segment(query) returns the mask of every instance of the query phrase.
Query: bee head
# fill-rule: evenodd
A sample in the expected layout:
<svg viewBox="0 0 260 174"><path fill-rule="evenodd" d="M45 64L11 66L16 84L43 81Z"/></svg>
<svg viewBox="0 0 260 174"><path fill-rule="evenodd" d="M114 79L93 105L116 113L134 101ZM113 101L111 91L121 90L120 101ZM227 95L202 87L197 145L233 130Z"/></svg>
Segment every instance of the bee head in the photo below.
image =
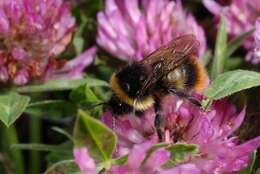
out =
<svg viewBox="0 0 260 174"><path fill-rule="evenodd" d="M140 90L144 82L148 75L147 74L144 67L141 65L137 63L134 63L124 68L116 74L118 81L119 84L121 88L129 97L133 98L137 98L139 95Z"/></svg>

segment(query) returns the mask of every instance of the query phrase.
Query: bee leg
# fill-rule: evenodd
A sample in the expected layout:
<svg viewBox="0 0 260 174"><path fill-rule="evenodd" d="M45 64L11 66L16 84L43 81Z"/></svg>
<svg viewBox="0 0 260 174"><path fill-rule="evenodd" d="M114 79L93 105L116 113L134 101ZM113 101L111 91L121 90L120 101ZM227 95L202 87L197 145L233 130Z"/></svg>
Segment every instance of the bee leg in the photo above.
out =
<svg viewBox="0 0 260 174"><path fill-rule="evenodd" d="M111 124L112 129L114 132L115 134L116 132L116 117L113 113L112 116L112 126ZM105 172L106 171L102 171L106 169L102 169L99 173L101 174ZM118 150L116 146L115 150L116 154Z"/></svg>
<svg viewBox="0 0 260 174"><path fill-rule="evenodd" d="M162 132L160 128L161 122L161 118L160 114L156 114L155 120L154 123L157 133L159 141L160 143L162 140Z"/></svg>
<svg viewBox="0 0 260 174"><path fill-rule="evenodd" d="M155 117L154 124L154 125L156 129L159 141L160 142L162 141L162 137L161 124L161 116L159 112L160 112L160 100L159 98L155 98L155 102L154 107L156 115Z"/></svg>
<svg viewBox="0 0 260 174"><path fill-rule="evenodd" d="M182 98L186 98L188 100L193 104L199 107L201 107L201 103L197 100L188 94L184 93L185 92L178 91L174 89L169 89L168 92Z"/></svg>
<svg viewBox="0 0 260 174"><path fill-rule="evenodd" d="M115 133L116 129L116 118L113 114L112 116L112 129Z"/></svg>

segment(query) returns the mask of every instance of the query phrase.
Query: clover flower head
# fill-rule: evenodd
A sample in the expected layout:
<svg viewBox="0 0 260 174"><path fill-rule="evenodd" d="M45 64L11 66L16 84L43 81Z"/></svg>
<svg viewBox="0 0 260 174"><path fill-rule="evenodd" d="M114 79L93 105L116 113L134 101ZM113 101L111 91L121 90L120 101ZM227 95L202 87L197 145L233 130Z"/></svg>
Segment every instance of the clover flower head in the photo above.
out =
<svg viewBox="0 0 260 174"><path fill-rule="evenodd" d="M260 17L260 4L258 0L232 0L230 4L226 5L221 5L220 0L215 1L211 0L203 0L203 2L206 8L218 19L219 19L221 15L224 17L226 24L226 28L231 37L237 36L244 32L251 30L255 25L255 23L257 28L257 18ZM258 48L259 50L259 45L255 44L255 41L256 37L254 33L253 35L252 35L246 39L243 46L248 50L248 53L246 57L246 60L252 62L250 63L256 64L260 63L259 55L257 53Z"/></svg>
<svg viewBox="0 0 260 174"><path fill-rule="evenodd" d="M186 160L183 164L188 164L196 167L197 170L203 173L227 173L239 171L246 167L250 161L250 153L252 152L260 146L260 137L257 137L242 144L239 144L239 138L233 135L234 131L238 129L242 122L245 116L245 109L238 113L234 105L230 103L226 98L219 101L214 102L209 112L204 111L188 102L183 101L175 97L169 97L171 96L165 98L162 105L162 112L163 120L162 127L164 134L164 141L170 143L179 143L196 144L199 150L198 155L192 157ZM136 117L131 114L125 115L117 120L116 125L116 132L119 138L118 149L115 156L119 156L131 153L133 146L149 140L153 142L158 142L156 131L153 125L155 114L152 108L141 117ZM109 127L111 124L112 116L110 112L106 112L103 116L103 120Z"/></svg>
<svg viewBox="0 0 260 174"><path fill-rule="evenodd" d="M98 19L98 30L97 43L104 49L118 58L127 61L139 61L146 55L163 45L166 44L174 38L184 34L194 34L200 42L200 46L199 55L202 56L206 49L206 42L203 29L198 24L193 16L185 10L183 8L180 0L175 1L161 0L162 1L153 0L149 1L145 0L137 1L139 0L105 0L105 9L99 12L97 17Z"/></svg>
<svg viewBox="0 0 260 174"><path fill-rule="evenodd" d="M71 40L73 32L75 31L75 18L71 16L69 3L62 0L4 0L0 2L0 81L2 83L9 83L17 85L23 85L34 80L51 79L57 70L63 69L64 66L68 66L65 61L58 61L54 59L64 50ZM91 57L92 56L93 52L92 50Z"/></svg>
<svg viewBox="0 0 260 174"><path fill-rule="evenodd" d="M114 165L106 172L109 174L144 174L148 173L155 174L187 174L191 173L196 174L201 174L200 170L196 166L192 164L184 164L178 165L170 169L165 169L161 166L170 158L170 152L164 149L160 148L156 150L147 158L147 151L151 148L153 143L151 141L147 141L140 144L135 144L129 153L127 161L122 165ZM75 161L81 170L82 174L97 174L96 165L93 158L90 157L88 153L86 148L74 148L74 155Z"/></svg>
<svg viewBox="0 0 260 174"><path fill-rule="evenodd" d="M253 35L254 39L254 43L253 43L254 45L251 51L247 54L246 59L250 61L255 64L256 64L260 63L260 16L258 19L257 17L256 23L255 25L256 29Z"/></svg>

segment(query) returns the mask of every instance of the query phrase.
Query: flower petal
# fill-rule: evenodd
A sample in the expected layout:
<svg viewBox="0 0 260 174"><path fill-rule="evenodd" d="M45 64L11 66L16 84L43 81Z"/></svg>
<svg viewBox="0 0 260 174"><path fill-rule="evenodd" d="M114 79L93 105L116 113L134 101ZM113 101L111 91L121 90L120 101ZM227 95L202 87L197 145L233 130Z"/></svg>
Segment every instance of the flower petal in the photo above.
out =
<svg viewBox="0 0 260 174"><path fill-rule="evenodd" d="M210 12L216 15L220 15L221 12L223 7L215 1L211 0L204 0L202 1L205 6L206 6L209 11L210 9Z"/></svg>
<svg viewBox="0 0 260 174"><path fill-rule="evenodd" d="M27 83L29 79L28 78L29 75L27 71L25 70L20 70L16 75L13 80L14 84L19 85L23 85Z"/></svg>
<svg viewBox="0 0 260 174"><path fill-rule="evenodd" d="M75 160L75 161L79 167L82 173L85 174L97 174L96 167L96 165L94 161L89 155L87 148L83 147L81 148L74 148L73 153Z"/></svg>
<svg viewBox="0 0 260 174"><path fill-rule="evenodd" d="M9 77L8 78L8 73L6 67L1 67L0 70L0 80L3 82L7 82Z"/></svg>
<svg viewBox="0 0 260 174"><path fill-rule="evenodd" d="M152 154L148 159L144 165L144 170L149 171L155 171L161 167L161 165L162 165L168 160L170 156L170 152L164 149L159 149L152 153Z"/></svg>
<svg viewBox="0 0 260 174"><path fill-rule="evenodd" d="M51 77L48 78L55 79L79 79L83 77L83 73L85 68L92 63L95 57L96 51L96 47L92 47L88 49L87 50L77 57L67 62L62 69L54 70L52 74L51 72Z"/></svg>
<svg viewBox="0 0 260 174"><path fill-rule="evenodd" d="M242 156L247 155L251 153L255 150L260 147L260 136L257 137L242 144L238 146L234 147L233 152L235 154L238 156Z"/></svg>
<svg viewBox="0 0 260 174"><path fill-rule="evenodd" d="M181 164L183 165L179 165L171 169L160 172L160 174L202 174L202 170L201 172L194 164Z"/></svg>
<svg viewBox="0 0 260 174"><path fill-rule="evenodd" d="M9 24L8 20L3 10L1 8L0 11L0 33L5 33L9 32L10 27Z"/></svg>
<svg viewBox="0 0 260 174"><path fill-rule="evenodd" d="M134 146L132 150L128 156L128 162L127 164L131 170L135 170L139 169L139 167L145 158L146 154L146 152L151 146L152 145L151 142L144 142L146 143L139 144Z"/></svg>

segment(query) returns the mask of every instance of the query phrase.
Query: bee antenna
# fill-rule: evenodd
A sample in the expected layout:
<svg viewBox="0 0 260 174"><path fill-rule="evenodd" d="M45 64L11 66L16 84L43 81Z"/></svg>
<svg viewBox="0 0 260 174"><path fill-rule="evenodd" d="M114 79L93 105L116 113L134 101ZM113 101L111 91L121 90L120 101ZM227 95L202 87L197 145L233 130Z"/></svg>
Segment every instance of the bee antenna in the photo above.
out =
<svg viewBox="0 0 260 174"><path fill-rule="evenodd" d="M101 102L103 103L99 103L94 106L96 107L97 106L104 105L108 105L108 103L106 102Z"/></svg>

